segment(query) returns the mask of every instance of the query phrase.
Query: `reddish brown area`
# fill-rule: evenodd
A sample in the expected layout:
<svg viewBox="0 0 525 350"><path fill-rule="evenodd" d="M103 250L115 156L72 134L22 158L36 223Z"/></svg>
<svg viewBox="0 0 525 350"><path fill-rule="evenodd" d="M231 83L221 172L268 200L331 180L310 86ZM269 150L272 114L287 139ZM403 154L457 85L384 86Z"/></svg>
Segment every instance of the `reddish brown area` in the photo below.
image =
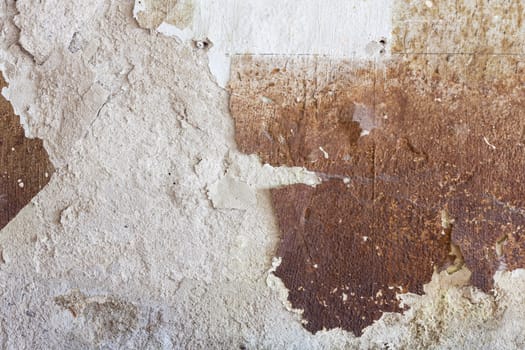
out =
<svg viewBox="0 0 525 350"><path fill-rule="evenodd" d="M340 327L358 335L385 311L402 311L395 293L404 292L423 293L423 285L430 281L433 271L447 267L455 258L449 254L453 242L461 249L466 265L472 272L471 283L485 291L493 289L493 275L496 269L525 267L525 144L525 96L523 62L513 57L482 56L452 57L437 54L422 65L419 55L417 67L401 60L380 67L312 58L271 58L239 57L233 63L230 107L235 120L237 142L242 152L259 154L263 161L274 165L303 166L320 174L324 181L316 187L297 185L272 190L272 199L282 236L277 255L283 259L276 272L289 290L289 299L293 307L304 310L305 327L311 331ZM366 112L375 127L368 136L360 136L360 124L354 121L357 107ZM455 220L451 229L444 230L441 225L442 211ZM496 243L506 236L507 240L500 257L496 252Z"/></svg>
<svg viewBox="0 0 525 350"><path fill-rule="evenodd" d="M0 95L0 229L4 227L49 181L53 169L41 140L25 138L23 130L19 122L19 117L15 115L9 102ZM0 90L7 85L0 74Z"/></svg>

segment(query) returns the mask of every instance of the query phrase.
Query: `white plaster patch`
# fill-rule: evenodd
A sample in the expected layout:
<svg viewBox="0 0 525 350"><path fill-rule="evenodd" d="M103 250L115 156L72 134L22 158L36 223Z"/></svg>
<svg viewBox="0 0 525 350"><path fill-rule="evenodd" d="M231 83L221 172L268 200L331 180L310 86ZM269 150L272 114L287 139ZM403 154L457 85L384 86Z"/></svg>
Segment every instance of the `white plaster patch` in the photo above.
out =
<svg viewBox="0 0 525 350"><path fill-rule="evenodd" d="M236 152L230 152L228 158L230 165L227 171L228 175L235 177L249 184L254 188L259 189L267 189L296 184L304 184L314 187L322 182L321 177L316 173L301 167L290 167L284 166L274 167L268 164L261 165L259 158L255 155L246 155Z"/></svg>
<svg viewBox="0 0 525 350"><path fill-rule="evenodd" d="M217 182L211 185L208 191L208 195L212 202L214 207L218 209L246 209L255 205L257 201L256 199L255 190L247 184L228 176L226 176Z"/></svg>
<svg viewBox="0 0 525 350"><path fill-rule="evenodd" d="M360 104L356 104L353 115L352 120L358 122L362 130L361 132L361 136L368 136L372 129L377 128L377 124L375 114L373 108Z"/></svg>

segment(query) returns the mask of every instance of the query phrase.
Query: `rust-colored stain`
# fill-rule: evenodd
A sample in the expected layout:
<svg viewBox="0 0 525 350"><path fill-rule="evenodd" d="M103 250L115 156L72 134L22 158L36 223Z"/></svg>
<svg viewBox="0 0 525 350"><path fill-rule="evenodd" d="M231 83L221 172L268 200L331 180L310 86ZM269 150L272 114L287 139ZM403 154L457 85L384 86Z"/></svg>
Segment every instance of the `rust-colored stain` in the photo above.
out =
<svg viewBox="0 0 525 350"><path fill-rule="evenodd" d="M325 180L315 188L303 185L288 186L270 191L282 236L277 255L283 259L275 273L289 289L289 300L294 308L302 309L305 326L310 331L340 327L358 335L385 312L403 311L396 294L409 292L422 294L434 271L449 268L457 257L451 254L451 244L459 246L465 264L472 272L471 283L487 292L493 288L493 275L496 270L525 267L525 117L525 66L521 56L457 55L429 55L424 65L411 63L409 55L380 64L333 61L323 58L292 58L237 56L232 63L230 108L235 121L237 144L243 152L258 154L264 162L274 165L301 166L318 173ZM450 67L465 67L459 71Z"/></svg>
<svg viewBox="0 0 525 350"><path fill-rule="evenodd" d="M11 105L6 99L0 96L0 230L49 182L53 167L40 139L25 139L23 130L19 122L19 117L15 115ZM0 90L7 85L0 73Z"/></svg>

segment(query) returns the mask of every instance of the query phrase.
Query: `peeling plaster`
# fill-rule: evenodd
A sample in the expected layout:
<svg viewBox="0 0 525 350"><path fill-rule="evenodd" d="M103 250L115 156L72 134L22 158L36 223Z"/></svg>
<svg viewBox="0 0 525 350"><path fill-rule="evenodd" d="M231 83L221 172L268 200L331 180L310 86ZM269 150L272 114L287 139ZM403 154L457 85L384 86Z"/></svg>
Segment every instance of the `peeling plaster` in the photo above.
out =
<svg viewBox="0 0 525 350"><path fill-rule="evenodd" d="M523 268L525 264L522 241L525 222L522 216L521 172L509 169L525 162L520 152L522 143L520 111L523 107L523 80L516 70L524 66L520 55L509 55L502 59L494 52L501 49L498 34L511 41L524 28L519 16L508 15L500 5L492 4L490 8L506 17L505 31L493 33L484 25L485 11L472 15L473 22L480 24L482 52L462 53L468 61L467 68L452 61L446 42L439 42L443 47L427 56L419 53L372 62L312 56L292 57L249 55L235 57L232 61L230 108L235 121L237 143L243 152L259 154L263 161L274 165L299 166L324 174L322 183L314 189L299 185L272 190L273 205L283 235L277 253L283 261L276 272L289 290L289 300L295 308L303 309L304 326L312 332L340 327L359 335L385 312L404 312L404 308L397 299L396 292L421 294L435 269L455 272L464 264L472 271L471 283L485 292L493 291L493 274L499 269ZM439 206L447 208L456 220L443 229L436 227ZM447 131L463 118L468 118L468 135ZM429 24L444 8L439 5L434 13L421 15ZM412 31L407 22L399 21L393 32ZM470 15L479 7L467 5L463 10ZM407 11L420 15L416 6ZM471 33L460 33L467 42ZM345 186L337 178L349 178ZM506 125L515 125L517 129L510 130ZM401 38L394 37L397 46Z"/></svg>
<svg viewBox="0 0 525 350"><path fill-rule="evenodd" d="M130 1L9 1L0 3L0 67L10 87L4 92L22 119L27 136L41 138L57 171L50 184L1 231L0 281L2 290L0 340L5 348L89 348L95 346L98 322L84 321L56 303L55 298L79 289L86 299L115 300L136 307L138 324L119 336L99 337L99 346L109 348L296 348L300 349L353 348L469 348L510 349L523 347L524 281L523 270L496 272L494 296L482 293L468 285L468 271L434 274L430 283L424 286L425 295L402 294L403 304L411 307L403 314L385 313L358 338L343 329L322 330L313 335L302 327L301 316L286 310L280 299L289 292L281 284L272 289L267 286L268 270L282 234L278 228L267 188L327 178L331 174L264 167L258 158L240 153L234 141L235 131L228 108L228 94L216 86L207 71L211 62L214 73L228 67L229 57L223 54L219 37L233 43L220 27L199 33L184 43L137 27ZM386 57L399 46L388 36L392 15L385 2L357 2L378 16L355 12L357 18L339 22L343 7L334 6L338 25L349 26L363 18L363 27L379 31L360 44L367 58ZM241 210L215 210L207 195L209 187L227 175L254 188L258 205ZM406 38L419 39L408 30L423 33L418 44L425 46L435 26L421 28L410 21L414 17L427 21L428 9L441 13L449 29L441 38L452 38L456 21L447 21L454 8L447 10L447 3L408 2L408 18L393 16L408 29ZM296 2L280 3L261 12L249 10L256 16L268 14L299 31L316 30L316 11L298 9L315 17L294 17ZM449 64L475 72L485 64L484 77L497 76L493 62L520 70L523 65L503 56L449 57ZM235 2L211 2L209 16L217 23L231 23L215 16L222 6L232 13L244 13L248 7L261 8L268 2L247 1L237 11L227 6ZM432 71L442 66L422 55L406 62ZM464 119L450 129L465 143L472 128ZM268 36L272 42L297 54L298 41ZM345 37L325 42L341 48L344 57L353 50ZM464 5L482 24L489 8L477 12L474 0ZM106 308L93 308L89 320L103 320ZM386 53L377 44L368 53L365 46L386 36ZM192 39L202 41L208 38L213 46L208 50L197 49ZM456 89L449 89L449 96L433 96L438 103L460 91L460 83ZM483 134L499 150L504 149L502 140ZM346 30L341 33L360 42L362 36ZM241 35L247 23L234 22ZM267 35L259 26L249 35ZM334 151L321 144L333 161ZM477 51L476 45L465 47L465 52ZM350 176L337 179L350 185ZM241 46L232 53L248 53ZM510 208L519 208L496 197ZM504 27L492 26L492 34ZM453 78L445 69L439 74ZM480 136L479 143L491 151ZM380 127L361 139L370 138ZM25 39L19 44L19 31ZM436 223L441 230L439 212Z"/></svg>
<svg viewBox="0 0 525 350"><path fill-rule="evenodd" d="M54 168L50 162L41 140L24 138L23 128L19 124L19 120L8 101L0 95L0 215L0 230L11 221L22 208L28 204L31 200L50 180L54 172ZM0 89L6 86L5 82L0 72Z"/></svg>
<svg viewBox="0 0 525 350"><path fill-rule="evenodd" d="M525 162L521 155L521 111L524 107L522 77L503 62L497 73L498 81L484 75L465 74L448 65L445 57L436 56L433 63L459 79L462 83L428 72L412 70L405 61L390 61L383 66L318 58L286 58L249 56L236 58L232 67L230 108L235 121L237 143L244 152L258 154L264 162L274 165L301 166L324 175L322 183L314 188L298 185L271 190L272 200L283 237L276 254L284 260L276 272L290 291L290 300L294 308L304 309L305 327L313 332L338 327L353 331L357 336L385 312L403 312L395 293L420 293L435 271L463 264L472 271L471 284L489 293L494 286L492 278L497 269L523 268L525 263L522 242L524 220L522 213L521 173L509 169ZM450 128L465 116L468 109L469 132L467 142L464 134L450 133ZM506 147L496 146L497 153L487 151L487 145L479 140L489 131L498 142L506 142ZM509 238L497 254L497 245L503 235ZM269 104L257 98L262 92L275 103ZM495 115L517 128L510 130ZM379 127L373 128L375 118L381 121ZM482 65L473 71L482 72L486 66ZM520 57L513 57L516 63L522 62ZM445 220L442 207L448 211ZM434 96L443 96L437 102Z"/></svg>

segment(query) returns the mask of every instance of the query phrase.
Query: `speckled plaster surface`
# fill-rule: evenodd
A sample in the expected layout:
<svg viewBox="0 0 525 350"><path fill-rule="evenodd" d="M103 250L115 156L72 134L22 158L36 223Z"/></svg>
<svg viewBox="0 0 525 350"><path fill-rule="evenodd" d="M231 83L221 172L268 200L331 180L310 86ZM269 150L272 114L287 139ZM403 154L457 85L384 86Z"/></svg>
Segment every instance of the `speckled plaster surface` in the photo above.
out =
<svg viewBox="0 0 525 350"><path fill-rule="evenodd" d="M466 285L468 272L435 275L424 296L404 295L402 300L412 307L404 314L386 314L359 338L338 329L311 334L302 327L299 315L286 309L286 288L269 273L279 236L267 189L284 184L318 182L316 175L298 168L273 168L262 164L257 157L240 154L235 145L233 123L228 110L228 93L217 85L209 72L206 51L195 48L192 42L182 42L139 27L133 16L133 5L128 1L6 1L0 2L0 67L10 87L3 92L21 118L27 136L41 138L57 171L47 186L0 233L0 244L5 262L0 265L0 343L7 349L81 348L212 349L359 349L469 348L488 349L522 348L524 339L521 325L525 311L525 277L522 270L497 273L495 297L484 294Z"/></svg>

